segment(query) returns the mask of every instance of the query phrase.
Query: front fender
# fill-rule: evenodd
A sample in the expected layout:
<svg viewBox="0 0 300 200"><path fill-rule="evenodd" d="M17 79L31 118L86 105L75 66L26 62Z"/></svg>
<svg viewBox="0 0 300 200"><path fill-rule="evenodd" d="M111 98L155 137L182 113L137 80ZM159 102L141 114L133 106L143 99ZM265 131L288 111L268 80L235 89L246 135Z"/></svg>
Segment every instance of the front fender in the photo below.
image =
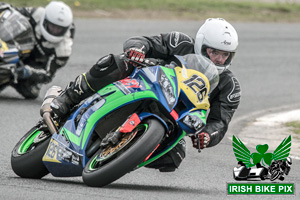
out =
<svg viewBox="0 0 300 200"><path fill-rule="evenodd" d="M166 130L166 132L169 132L169 129L167 125L163 119L157 115L152 113L144 112L140 114L139 113L139 117L141 121L147 118L154 117L158 119L164 126Z"/></svg>

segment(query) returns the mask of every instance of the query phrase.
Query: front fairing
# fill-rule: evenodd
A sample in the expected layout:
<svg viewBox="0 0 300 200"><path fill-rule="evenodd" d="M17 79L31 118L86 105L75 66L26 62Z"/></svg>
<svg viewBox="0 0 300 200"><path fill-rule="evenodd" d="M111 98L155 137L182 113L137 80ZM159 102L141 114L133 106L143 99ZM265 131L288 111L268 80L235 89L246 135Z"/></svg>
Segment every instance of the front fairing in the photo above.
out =
<svg viewBox="0 0 300 200"><path fill-rule="evenodd" d="M201 73L195 70L187 69L183 66L181 67L176 67L175 70L176 72L180 90L179 99L182 103L184 108L179 111L177 121L180 127L185 131L189 133L193 133L196 132L192 128L188 126L183 122L185 117L194 111L198 112L197 116L199 117L204 125L206 124L206 113L210 106L208 93L210 89L208 79Z"/></svg>
<svg viewBox="0 0 300 200"><path fill-rule="evenodd" d="M113 83L102 89L92 96L85 100L79 108L75 110L58 133L54 134L43 159L44 162L49 171L55 176L80 176L82 170L88 161L85 150L96 126L100 120L106 118L111 113L127 105L135 104L144 99L152 100L160 103L165 110L179 126L178 131L173 134L177 134L175 141L171 143L169 149L185 135L185 131L191 131L189 127L185 127L180 121L189 111L195 109L193 105L193 99L187 98L187 88L183 88L182 81L189 78L189 72L187 77L178 77L178 74L184 74L177 69L158 66L148 68L136 69L130 77ZM179 112L175 111L178 101L184 101L186 108ZM73 166L73 170L68 170L68 174L65 170L57 170L59 164L68 168ZM138 116L142 119L150 115L142 113ZM113 121L109 123L115 123Z"/></svg>

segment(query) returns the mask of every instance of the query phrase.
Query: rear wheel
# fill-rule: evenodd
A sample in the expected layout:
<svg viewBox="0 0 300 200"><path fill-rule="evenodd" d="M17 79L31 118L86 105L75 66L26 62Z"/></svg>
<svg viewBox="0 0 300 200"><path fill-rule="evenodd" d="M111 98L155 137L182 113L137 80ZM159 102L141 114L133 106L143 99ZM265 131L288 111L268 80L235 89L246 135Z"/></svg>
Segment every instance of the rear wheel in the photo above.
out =
<svg viewBox="0 0 300 200"><path fill-rule="evenodd" d="M19 176L25 178L30 178L39 179L48 174L49 172L44 165L42 160L43 156L46 151L51 138L51 134L46 130L40 130L36 125L24 135L14 148L12 152L11 159L11 165L14 172Z"/></svg>
<svg viewBox="0 0 300 200"><path fill-rule="evenodd" d="M97 187L101 187L106 185L116 180L131 171L146 159L149 155L158 145L162 139L164 135L165 130L162 124L158 120L154 119L149 119L144 121L139 125L130 133L123 134L121 140L117 145L113 146L109 145L103 149L98 150L91 158L85 167L82 175L84 183L90 186Z"/></svg>
<svg viewBox="0 0 300 200"><path fill-rule="evenodd" d="M270 180L273 181L277 179L278 177L279 179L280 173L280 172L276 170L275 170L271 173L271 177Z"/></svg>

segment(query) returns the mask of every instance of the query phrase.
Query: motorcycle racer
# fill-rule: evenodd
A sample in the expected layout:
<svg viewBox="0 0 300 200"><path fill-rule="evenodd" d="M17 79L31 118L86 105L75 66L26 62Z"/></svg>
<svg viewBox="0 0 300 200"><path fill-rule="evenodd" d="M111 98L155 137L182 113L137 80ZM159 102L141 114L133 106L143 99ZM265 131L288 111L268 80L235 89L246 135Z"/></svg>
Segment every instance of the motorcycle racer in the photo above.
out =
<svg viewBox="0 0 300 200"><path fill-rule="evenodd" d="M31 25L34 33L35 41L34 47L30 53L30 55L23 59L22 62L18 63L19 66L16 71L16 75L18 78L18 83L14 84L13 86L20 94L26 98L31 99L38 97L41 88L41 84L47 84L52 80L57 70L62 67L65 66L71 54L75 29L73 21L73 15L69 6L60 1L51 1L45 8L41 7L26 7L18 8L6 3L0 3L0 10L1 12L7 9L14 9L18 11L27 18Z"/></svg>
<svg viewBox="0 0 300 200"><path fill-rule="evenodd" d="M193 147L201 149L214 146L220 142L228 129L228 125L235 111L238 107L240 100L241 90L240 85L236 77L228 68L231 64L235 54L238 44L238 38L237 33L233 26L223 19L219 18L208 18L198 31L195 40L184 33L174 32L148 37L143 37L139 36L130 38L123 44L123 50L128 53L130 59L140 63L146 58L159 58L169 62L174 60L174 55L184 55L194 53L204 58L211 60L218 68L220 78L218 86L212 92L209 99L211 107L206 126L202 131L198 131L197 126L200 119L195 115L191 115L189 122L194 127L196 134L192 137ZM126 77L131 74L134 68L134 64L123 62L117 55L108 55L101 58L89 71L78 76L59 96L55 98L51 105L53 112L59 116L63 116L69 112L72 107L98 90L111 83ZM147 166L158 169L161 171L174 171L180 164L185 156L185 142L183 138L170 152Z"/></svg>

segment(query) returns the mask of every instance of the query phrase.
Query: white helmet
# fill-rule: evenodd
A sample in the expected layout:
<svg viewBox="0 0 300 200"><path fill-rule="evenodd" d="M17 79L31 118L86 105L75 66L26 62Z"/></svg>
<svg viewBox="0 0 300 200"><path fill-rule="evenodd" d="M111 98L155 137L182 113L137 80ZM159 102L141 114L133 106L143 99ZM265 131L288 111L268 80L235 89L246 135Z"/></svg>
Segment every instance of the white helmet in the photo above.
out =
<svg viewBox="0 0 300 200"><path fill-rule="evenodd" d="M61 41L73 22L73 15L71 10L70 7L63 2L59 1L51 1L45 8L45 12L41 19L40 24L42 34L44 38L48 41L53 43L57 43Z"/></svg>
<svg viewBox="0 0 300 200"><path fill-rule="evenodd" d="M194 47L195 53L209 58L206 52L206 48L210 47L211 48L228 52L230 52L230 55L223 65L217 65L217 68L220 74L226 69L230 66L236 51L238 44L238 36L236 31L232 25L225 20L221 18L208 18L205 22L199 29L196 35L195 43Z"/></svg>

